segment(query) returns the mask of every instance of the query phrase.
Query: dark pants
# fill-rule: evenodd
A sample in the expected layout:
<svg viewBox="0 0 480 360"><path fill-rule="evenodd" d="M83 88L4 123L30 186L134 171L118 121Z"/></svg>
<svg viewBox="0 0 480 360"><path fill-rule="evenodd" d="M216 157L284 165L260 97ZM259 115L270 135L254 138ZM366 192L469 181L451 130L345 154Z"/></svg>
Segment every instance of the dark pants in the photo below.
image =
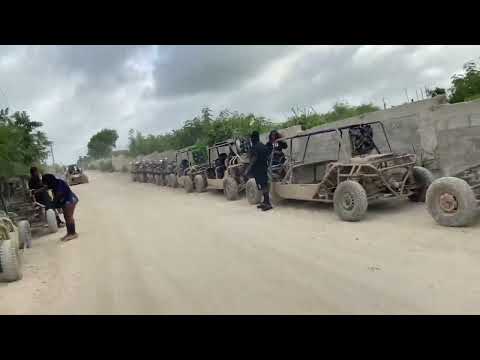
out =
<svg viewBox="0 0 480 360"><path fill-rule="evenodd" d="M263 196L263 204L268 205L272 205L270 204L269 193L269 189L268 182L263 181L257 182L257 180L256 178L257 186L258 190L261 191L261 192Z"/></svg>

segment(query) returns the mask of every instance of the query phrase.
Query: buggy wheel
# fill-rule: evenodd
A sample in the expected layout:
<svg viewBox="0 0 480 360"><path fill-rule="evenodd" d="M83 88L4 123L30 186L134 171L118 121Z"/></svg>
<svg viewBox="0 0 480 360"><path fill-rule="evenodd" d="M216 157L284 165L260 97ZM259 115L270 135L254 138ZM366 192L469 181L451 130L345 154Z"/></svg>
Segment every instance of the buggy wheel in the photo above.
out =
<svg viewBox="0 0 480 360"><path fill-rule="evenodd" d="M55 211L52 209L48 209L46 212L46 219L50 233L56 233L58 230L58 225L57 223Z"/></svg>
<svg viewBox="0 0 480 360"><path fill-rule="evenodd" d="M256 182L254 178L252 178L247 181L245 191L246 189L246 196L249 203L249 204L254 205L255 205L261 202L262 196L261 192L258 189Z"/></svg>
<svg viewBox="0 0 480 360"><path fill-rule="evenodd" d="M239 195L239 189L238 184L234 178L230 176L226 176L223 182L224 192L227 199L231 201L236 200L238 199Z"/></svg>
<svg viewBox="0 0 480 360"><path fill-rule="evenodd" d="M340 183L335 190L333 199L334 205L334 210L341 220L348 221L358 221L365 217L368 206L368 202L366 192L362 185L357 182L349 180L347 180Z"/></svg>
<svg viewBox="0 0 480 360"><path fill-rule="evenodd" d="M467 182L462 179L453 177L444 177L434 181L427 190L426 199L427 208L430 214L438 224L446 226L458 227L463 226L467 226L473 223L477 210L477 203L475 194Z"/></svg>
<svg viewBox="0 0 480 360"><path fill-rule="evenodd" d="M414 202L425 202L426 198L426 194L427 190L432 182L434 181L434 177L432 173L427 169L423 167L417 166L413 166L413 175L416 185L419 186L415 191L415 193L409 196L409 199Z"/></svg>
<svg viewBox="0 0 480 360"><path fill-rule="evenodd" d="M270 187L269 191L270 195L270 200L272 204L273 205L279 205L283 200L283 198L276 192L274 183L270 183Z"/></svg>
<svg viewBox="0 0 480 360"><path fill-rule="evenodd" d="M195 176L194 180L195 184L195 188L196 192L200 193L205 191L206 189L205 178L201 175L199 174Z"/></svg>
<svg viewBox="0 0 480 360"><path fill-rule="evenodd" d="M169 175L170 181L170 186L173 188L177 188L178 186L177 176L175 174L171 174Z"/></svg>
<svg viewBox="0 0 480 360"><path fill-rule="evenodd" d="M23 220L18 223L18 230L19 248L24 250L25 246L30 249L31 245L31 233L30 224L27 220Z"/></svg>
<svg viewBox="0 0 480 360"><path fill-rule="evenodd" d="M2 281L9 282L16 281L22 279L22 266L21 255L18 248L17 243L13 238L4 240L0 240L0 278Z"/></svg>
<svg viewBox="0 0 480 360"><path fill-rule="evenodd" d="M40 211L40 215L41 221L46 222L46 209L43 207L41 207L39 211Z"/></svg>
<svg viewBox="0 0 480 360"><path fill-rule="evenodd" d="M184 176L183 182L183 186L186 192L189 193L193 192L194 188L194 184L191 177L189 176Z"/></svg>

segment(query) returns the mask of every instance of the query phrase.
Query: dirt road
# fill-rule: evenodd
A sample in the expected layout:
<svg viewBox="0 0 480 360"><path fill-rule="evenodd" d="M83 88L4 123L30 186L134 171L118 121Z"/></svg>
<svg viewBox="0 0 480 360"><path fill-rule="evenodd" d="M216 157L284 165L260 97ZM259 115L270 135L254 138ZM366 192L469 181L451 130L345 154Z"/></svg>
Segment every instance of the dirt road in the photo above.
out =
<svg viewBox="0 0 480 360"><path fill-rule="evenodd" d="M443 228L435 224L422 205L405 202L383 203L371 207L366 220L359 223L339 222L329 205L289 202L265 214L248 205L245 199L230 203L219 193L187 194L181 189L174 190L149 184L132 183L127 175L90 173L90 184L75 186L74 191L81 197L76 216L80 238L68 243L58 242L64 231L34 240L33 247L25 253L24 279L18 283L0 284L0 314L304 314L407 314L442 313L451 314L480 312L480 224L468 229Z"/></svg>

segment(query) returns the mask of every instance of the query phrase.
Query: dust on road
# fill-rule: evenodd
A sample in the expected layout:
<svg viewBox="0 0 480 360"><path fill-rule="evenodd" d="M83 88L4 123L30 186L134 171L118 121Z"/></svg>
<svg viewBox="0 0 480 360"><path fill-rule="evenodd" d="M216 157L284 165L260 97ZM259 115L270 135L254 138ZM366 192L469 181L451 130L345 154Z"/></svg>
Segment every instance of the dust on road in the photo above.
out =
<svg viewBox="0 0 480 360"><path fill-rule="evenodd" d="M367 219L358 223L339 222L330 205L301 202L288 202L265 214L243 200L229 202L219 193L186 194L183 190L131 182L126 174L104 174L91 172L89 184L73 187L80 199L76 214L79 238L68 243L58 242L64 231L34 240L33 247L25 253L24 280L0 285L0 314L426 314L447 314L478 313L480 309L479 259L480 251L480 224L470 228L447 228L436 225L427 213L423 205L406 202L381 203L369 208Z"/></svg>

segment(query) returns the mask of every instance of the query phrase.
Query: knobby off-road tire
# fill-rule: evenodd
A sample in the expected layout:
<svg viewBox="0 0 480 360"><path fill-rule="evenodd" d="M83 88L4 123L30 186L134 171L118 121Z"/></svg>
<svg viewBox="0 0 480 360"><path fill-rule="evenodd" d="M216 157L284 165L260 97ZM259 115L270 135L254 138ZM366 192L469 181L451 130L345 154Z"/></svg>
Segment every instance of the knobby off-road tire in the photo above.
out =
<svg viewBox="0 0 480 360"><path fill-rule="evenodd" d="M238 184L234 178L229 176L225 177L223 184L224 186L224 192L227 199L231 201L236 200L239 198L239 188Z"/></svg>
<svg viewBox="0 0 480 360"><path fill-rule="evenodd" d="M280 204L284 199L275 191L273 182L269 185L270 187L269 191L270 197L270 202L275 206Z"/></svg>
<svg viewBox="0 0 480 360"><path fill-rule="evenodd" d="M364 218L368 207L368 202L365 189L358 182L347 180L338 185L334 193L334 210L340 219L346 221L358 221Z"/></svg>
<svg viewBox="0 0 480 360"><path fill-rule="evenodd" d="M194 184L191 177L189 176L185 176L183 180L183 182L184 188L186 193L192 193L194 190Z"/></svg>
<svg viewBox="0 0 480 360"><path fill-rule="evenodd" d="M17 225L18 229L19 247L20 249L24 249L25 247L30 248L31 246L31 233L30 224L27 220L23 220L17 223L19 224Z"/></svg>
<svg viewBox="0 0 480 360"><path fill-rule="evenodd" d="M199 174L195 176L194 180L195 184L195 188L196 192L200 193L206 191L206 182L205 177Z"/></svg>
<svg viewBox="0 0 480 360"><path fill-rule="evenodd" d="M0 275L0 280L6 282L10 282L19 280L23 278L22 269L22 261L20 252L18 247L18 243L15 239L11 238L7 240L0 240L0 266L1 270Z"/></svg>
<svg viewBox="0 0 480 360"><path fill-rule="evenodd" d="M426 203L428 211L435 221L439 224L445 226L458 227L471 225L474 221L478 211L475 194L467 182L462 179L453 177L444 177L436 180L431 184L427 191L426 198Z"/></svg>
<svg viewBox="0 0 480 360"><path fill-rule="evenodd" d="M245 190L246 192L246 196L249 203L249 204L254 205L259 204L262 199L262 194L258 189L256 182L254 178L252 178L247 181Z"/></svg>
<svg viewBox="0 0 480 360"><path fill-rule="evenodd" d="M177 178L175 174L169 174L169 181L170 187L175 188L179 187L178 186L178 183Z"/></svg>
<svg viewBox="0 0 480 360"><path fill-rule="evenodd" d="M409 199L414 202L425 202L426 198L426 194L427 190L431 184L434 180L433 174L427 169L423 167L417 166L413 166L413 176L415 180L416 184L420 186L415 193L409 196Z"/></svg>
<svg viewBox="0 0 480 360"><path fill-rule="evenodd" d="M58 225L57 223L55 211L52 209L48 209L46 212L46 221L48 225L49 232L52 233L56 233L58 230Z"/></svg>

